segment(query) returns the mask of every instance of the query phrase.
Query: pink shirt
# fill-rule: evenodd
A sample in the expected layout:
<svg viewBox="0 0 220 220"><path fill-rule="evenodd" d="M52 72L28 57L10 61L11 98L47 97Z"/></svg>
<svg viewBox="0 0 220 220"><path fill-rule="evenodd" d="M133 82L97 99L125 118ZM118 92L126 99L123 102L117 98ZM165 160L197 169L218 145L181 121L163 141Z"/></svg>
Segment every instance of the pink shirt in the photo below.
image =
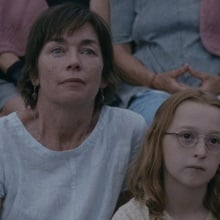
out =
<svg viewBox="0 0 220 220"><path fill-rule="evenodd" d="M44 9L48 8L46 1L44 0L0 0L0 53L5 52L12 52L19 56L23 56L25 49L28 35L30 28L34 21L38 16Z"/></svg>
<svg viewBox="0 0 220 220"><path fill-rule="evenodd" d="M207 50L211 53L216 55L220 55L220 45L219 41L220 37L220 0L201 0L200 19L200 31L201 37L203 44Z"/></svg>

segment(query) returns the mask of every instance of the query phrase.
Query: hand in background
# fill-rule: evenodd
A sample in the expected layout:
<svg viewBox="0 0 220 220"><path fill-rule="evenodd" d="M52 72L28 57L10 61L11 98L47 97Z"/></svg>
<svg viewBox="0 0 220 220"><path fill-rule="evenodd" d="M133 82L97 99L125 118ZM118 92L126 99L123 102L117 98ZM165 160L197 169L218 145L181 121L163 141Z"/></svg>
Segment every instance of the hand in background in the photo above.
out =
<svg viewBox="0 0 220 220"><path fill-rule="evenodd" d="M177 81L178 77L179 77L184 74L188 71L188 65L184 65L184 66L177 69L165 72L161 74L157 74L153 81L151 85L154 89L162 90L167 92L170 93L175 93L175 92L189 88L191 87L187 85L179 82Z"/></svg>
<svg viewBox="0 0 220 220"><path fill-rule="evenodd" d="M200 72L191 68L192 67L188 67L188 70L191 75L196 78L200 80L201 81L200 88L203 90L205 90L217 95L219 95L220 93L220 77L216 75L212 74L204 73L205 72Z"/></svg>

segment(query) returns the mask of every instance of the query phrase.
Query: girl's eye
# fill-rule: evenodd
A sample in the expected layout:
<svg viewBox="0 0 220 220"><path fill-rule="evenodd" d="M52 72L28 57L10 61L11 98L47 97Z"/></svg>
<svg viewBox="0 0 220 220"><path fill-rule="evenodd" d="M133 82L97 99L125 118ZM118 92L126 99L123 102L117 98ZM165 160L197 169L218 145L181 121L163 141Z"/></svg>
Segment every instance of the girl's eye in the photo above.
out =
<svg viewBox="0 0 220 220"><path fill-rule="evenodd" d="M193 132L189 131L184 131L180 133L179 132L179 137L183 140L187 141L192 140L194 140L195 136L195 135Z"/></svg>
<svg viewBox="0 0 220 220"><path fill-rule="evenodd" d="M213 144L217 145L220 145L220 136L215 135L217 136L215 136L213 135L209 137L208 140L210 144L215 145Z"/></svg>
<svg viewBox="0 0 220 220"><path fill-rule="evenodd" d="M193 134L188 132L189 133L184 133L182 134L183 138L188 139L189 139L193 138Z"/></svg>

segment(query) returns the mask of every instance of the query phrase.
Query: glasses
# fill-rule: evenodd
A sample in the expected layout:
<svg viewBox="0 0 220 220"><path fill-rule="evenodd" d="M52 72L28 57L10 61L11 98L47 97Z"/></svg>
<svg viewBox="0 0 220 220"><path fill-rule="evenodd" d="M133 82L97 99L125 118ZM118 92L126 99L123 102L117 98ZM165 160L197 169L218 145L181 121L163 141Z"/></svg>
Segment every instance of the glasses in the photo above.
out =
<svg viewBox="0 0 220 220"><path fill-rule="evenodd" d="M179 144L183 147L188 148L194 147L198 142L198 141L201 136L204 140L207 150L211 152L219 153L220 151L220 133L212 133L205 135L197 133L199 132L194 131L186 130L188 131L176 132L166 132L165 135L175 135Z"/></svg>

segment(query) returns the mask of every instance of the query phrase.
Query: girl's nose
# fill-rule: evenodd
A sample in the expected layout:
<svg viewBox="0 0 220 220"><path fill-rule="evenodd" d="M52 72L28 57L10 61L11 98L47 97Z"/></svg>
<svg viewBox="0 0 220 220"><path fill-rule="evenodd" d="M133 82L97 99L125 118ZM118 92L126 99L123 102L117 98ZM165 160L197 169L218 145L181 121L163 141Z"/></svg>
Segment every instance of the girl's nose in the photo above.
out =
<svg viewBox="0 0 220 220"><path fill-rule="evenodd" d="M194 157L205 158L207 154L207 149L204 138L199 138L198 141L195 146L194 151Z"/></svg>

